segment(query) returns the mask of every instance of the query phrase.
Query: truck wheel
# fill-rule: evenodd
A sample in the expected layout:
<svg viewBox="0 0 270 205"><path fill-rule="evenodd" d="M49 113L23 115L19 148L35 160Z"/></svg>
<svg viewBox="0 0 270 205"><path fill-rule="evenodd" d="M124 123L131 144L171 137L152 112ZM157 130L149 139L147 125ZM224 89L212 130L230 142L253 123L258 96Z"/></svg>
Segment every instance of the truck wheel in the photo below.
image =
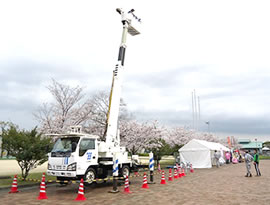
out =
<svg viewBox="0 0 270 205"><path fill-rule="evenodd" d="M130 174L130 170L129 166L125 165L124 165L121 170L121 176L126 177L124 176L129 176Z"/></svg>
<svg viewBox="0 0 270 205"><path fill-rule="evenodd" d="M86 172L84 177L85 185L89 185L93 184L94 180L95 180L97 175L96 176L96 172L95 169L91 168L89 168Z"/></svg>

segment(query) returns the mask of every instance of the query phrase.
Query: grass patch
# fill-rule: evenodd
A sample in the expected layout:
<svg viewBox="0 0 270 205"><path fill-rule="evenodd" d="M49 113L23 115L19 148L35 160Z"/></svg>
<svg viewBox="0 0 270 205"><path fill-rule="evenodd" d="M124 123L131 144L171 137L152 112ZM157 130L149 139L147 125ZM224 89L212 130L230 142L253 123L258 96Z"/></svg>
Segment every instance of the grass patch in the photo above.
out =
<svg viewBox="0 0 270 205"><path fill-rule="evenodd" d="M16 160L16 158L0 158L0 160Z"/></svg>
<svg viewBox="0 0 270 205"><path fill-rule="evenodd" d="M40 183L36 180L41 180L42 176L42 173L30 173L28 176L26 181L22 181L21 179L17 179L17 182L18 186L22 185L33 184ZM13 181L14 175L10 175L10 178L6 179L0 179L0 185L1 189L3 187L11 187ZM46 174L46 180L51 180L55 181L56 179L56 177L51 176L47 176ZM30 179L35 180L37 181L30 181ZM21 175L18 175L18 177L21 177Z"/></svg>
<svg viewBox="0 0 270 205"><path fill-rule="evenodd" d="M270 158L270 156L261 156L260 154L259 159L262 160L266 159L269 160Z"/></svg>
<svg viewBox="0 0 270 205"><path fill-rule="evenodd" d="M173 159L167 159L165 160L160 160L160 162L161 168L162 168L166 167L170 165L174 165L175 164L175 160Z"/></svg>

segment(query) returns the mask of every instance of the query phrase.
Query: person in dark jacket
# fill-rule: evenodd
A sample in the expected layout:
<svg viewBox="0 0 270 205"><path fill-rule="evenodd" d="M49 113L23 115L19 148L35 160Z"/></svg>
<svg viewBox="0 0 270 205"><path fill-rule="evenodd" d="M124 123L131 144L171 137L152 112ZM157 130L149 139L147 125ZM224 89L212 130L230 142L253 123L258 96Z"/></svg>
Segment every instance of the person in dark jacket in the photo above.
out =
<svg viewBox="0 0 270 205"><path fill-rule="evenodd" d="M259 168L259 156L257 152L257 150L255 150L254 158L253 159L255 168L257 175L257 176L261 176L261 174Z"/></svg>

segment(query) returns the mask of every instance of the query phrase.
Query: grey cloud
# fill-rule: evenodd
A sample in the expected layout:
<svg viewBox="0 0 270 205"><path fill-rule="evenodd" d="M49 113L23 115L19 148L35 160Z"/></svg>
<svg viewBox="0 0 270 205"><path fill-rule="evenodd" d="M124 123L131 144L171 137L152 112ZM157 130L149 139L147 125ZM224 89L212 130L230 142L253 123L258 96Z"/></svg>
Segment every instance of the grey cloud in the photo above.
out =
<svg viewBox="0 0 270 205"><path fill-rule="evenodd" d="M21 58L16 58L12 59L9 59L5 61L0 62L1 70L2 70L1 75L2 83L1 81L2 86L8 82L15 82L19 84L23 84L31 86L34 85L39 85L43 80L54 77L56 78L61 76L63 78L71 78L80 75L81 78L84 75L80 72L75 72L71 70L75 68L67 64L64 64L57 66L54 64L45 63Z"/></svg>
<svg viewBox="0 0 270 205"><path fill-rule="evenodd" d="M144 74L140 73L131 77L139 84L142 84L150 87L159 88L165 88L178 86L182 84L183 84L182 79L184 75L187 75L187 73L194 72L198 72L203 70L205 66L192 66L188 67L183 67L168 69L164 69L166 70L150 73Z"/></svg>
<svg viewBox="0 0 270 205"><path fill-rule="evenodd" d="M237 117L233 117L221 115L215 115L217 116L212 116L206 120L201 120L199 127L200 127L200 131L205 131L206 133L208 128L204 121L210 121L210 131L218 134L221 133L225 133L229 136L236 136L247 135L251 137L256 136L270 136L270 118L263 116L259 116L251 118ZM142 111L138 110L133 112L138 120L144 121L151 120L157 120L163 124L170 126L184 126L192 128L192 117L190 112L177 112L172 110L162 111Z"/></svg>

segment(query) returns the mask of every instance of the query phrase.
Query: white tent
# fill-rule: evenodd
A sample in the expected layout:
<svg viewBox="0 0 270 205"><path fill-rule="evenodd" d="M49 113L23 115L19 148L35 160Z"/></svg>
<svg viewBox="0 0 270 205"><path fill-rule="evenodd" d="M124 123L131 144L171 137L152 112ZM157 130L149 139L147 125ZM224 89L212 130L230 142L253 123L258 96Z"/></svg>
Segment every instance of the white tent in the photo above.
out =
<svg viewBox="0 0 270 205"><path fill-rule="evenodd" d="M202 140L193 139L190 141L185 145L181 148L179 150L180 158L181 162L189 162L192 164L193 168L211 168L214 163L215 165L215 160L213 160L214 151L216 150L220 152L222 157L224 157L224 152L229 151L231 151L229 149L221 144Z"/></svg>

